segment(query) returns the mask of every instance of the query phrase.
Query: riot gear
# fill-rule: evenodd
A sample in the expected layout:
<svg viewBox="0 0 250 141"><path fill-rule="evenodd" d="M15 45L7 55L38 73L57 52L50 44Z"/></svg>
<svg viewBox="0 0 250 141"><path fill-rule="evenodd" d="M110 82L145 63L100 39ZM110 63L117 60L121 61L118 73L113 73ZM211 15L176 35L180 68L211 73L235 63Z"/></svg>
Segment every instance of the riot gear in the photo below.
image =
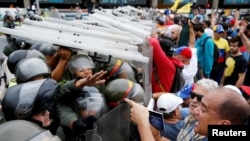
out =
<svg viewBox="0 0 250 141"><path fill-rule="evenodd" d="M36 50L17 50L13 52L8 56L7 63L7 65L10 71L10 72L14 74L15 73L14 71L16 66L20 60L27 58L31 58L35 57L40 58L45 60L45 56L40 52Z"/></svg>
<svg viewBox="0 0 250 141"><path fill-rule="evenodd" d="M41 129L40 127L31 122L23 120L12 120L14 121L9 121L2 124L0 124L0 140L5 141L18 141L16 140L23 141L39 141L43 140L56 141L62 141L56 136L52 135L50 131Z"/></svg>
<svg viewBox="0 0 250 141"><path fill-rule="evenodd" d="M92 58L89 57L89 56L82 54L78 54L73 56L72 56L67 65L69 71L73 74L75 74L75 71L78 71L90 68L93 69L95 68L94 62L93 62Z"/></svg>
<svg viewBox="0 0 250 141"><path fill-rule="evenodd" d="M41 52L42 52L42 54L51 56L55 54L57 50L53 45L48 43L42 42L37 42L31 45L31 49L35 49Z"/></svg>
<svg viewBox="0 0 250 141"><path fill-rule="evenodd" d="M28 81L36 77L42 76L46 77L50 77L51 73L51 71L49 67L48 66L45 61L39 58L28 58L20 61L17 65L15 69L15 74L17 79L17 83L20 83Z"/></svg>
<svg viewBox="0 0 250 141"><path fill-rule="evenodd" d="M95 116L97 119L103 116L108 110L106 104L106 102L104 98L101 93L93 94L90 93L90 96L85 97L81 97L77 98L75 102L75 106L77 111L83 110L87 113L94 113L96 114L91 116ZM85 115L88 116L90 115Z"/></svg>
<svg viewBox="0 0 250 141"><path fill-rule="evenodd" d="M14 41L15 45L17 49L29 49L30 45L24 40L23 39L19 39L15 38Z"/></svg>
<svg viewBox="0 0 250 141"><path fill-rule="evenodd" d="M19 21L24 19L23 15L19 14L18 13L15 17L15 21Z"/></svg>
<svg viewBox="0 0 250 141"><path fill-rule="evenodd" d="M7 13L6 16L6 27L11 28L15 28L14 19L13 15L11 13Z"/></svg>
<svg viewBox="0 0 250 141"><path fill-rule="evenodd" d="M142 87L138 84L126 79L116 79L107 84L106 88L105 86L105 91L104 93L108 106L113 107L117 106L119 102L127 98L131 99L139 103L145 104L144 103L144 91Z"/></svg>
<svg viewBox="0 0 250 141"><path fill-rule="evenodd" d="M132 68L128 63L123 60L119 59L120 58L111 57L110 61L107 63L101 63L97 62L96 67L97 65L96 71L104 70L108 72L107 73L106 78L105 78L107 82L111 81L117 78L125 78L135 82L135 76L134 72ZM121 75L122 74L124 75Z"/></svg>
<svg viewBox="0 0 250 141"><path fill-rule="evenodd" d="M59 91L59 87L57 84L57 82L52 79L41 79L43 80L39 80L25 83L16 85L11 87L7 89L6 94L3 100L2 107L3 112L6 120L9 121L9 120L22 119L28 120L31 119L32 115L39 113L45 110L50 110L54 105L54 95Z"/></svg>

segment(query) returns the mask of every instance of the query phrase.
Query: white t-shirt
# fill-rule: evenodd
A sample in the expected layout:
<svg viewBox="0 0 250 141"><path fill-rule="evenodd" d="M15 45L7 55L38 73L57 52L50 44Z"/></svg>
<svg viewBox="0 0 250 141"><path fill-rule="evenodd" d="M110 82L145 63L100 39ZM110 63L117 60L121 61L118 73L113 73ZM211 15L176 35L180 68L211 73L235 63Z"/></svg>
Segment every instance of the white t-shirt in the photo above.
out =
<svg viewBox="0 0 250 141"><path fill-rule="evenodd" d="M213 38L213 30L210 28L205 28L204 32L210 37Z"/></svg>
<svg viewBox="0 0 250 141"><path fill-rule="evenodd" d="M198 63L197 54L197 49L195 48L190 48L192 52L192 57L190 61L190 64L188 65L184 65L184 67L182 71L184 80L185 80L185 85L189 84L193 84L194 82L194 78L198 70L198 65L197 61Z"/></svg>

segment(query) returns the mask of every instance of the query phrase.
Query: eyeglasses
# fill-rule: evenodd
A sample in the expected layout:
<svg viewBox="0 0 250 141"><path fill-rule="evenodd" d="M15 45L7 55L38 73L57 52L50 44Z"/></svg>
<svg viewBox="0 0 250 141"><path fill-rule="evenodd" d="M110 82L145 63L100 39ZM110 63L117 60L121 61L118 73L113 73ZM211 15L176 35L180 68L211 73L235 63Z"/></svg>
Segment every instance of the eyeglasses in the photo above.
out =
<svg viewBox="0 0 250 141"><path fill-rule="evenodd" d="M198 102L202 102L201 101L203 97L203 95L197 94L193 92L190 92L191 96L191 99L194 99L196 97Z"/></svg>

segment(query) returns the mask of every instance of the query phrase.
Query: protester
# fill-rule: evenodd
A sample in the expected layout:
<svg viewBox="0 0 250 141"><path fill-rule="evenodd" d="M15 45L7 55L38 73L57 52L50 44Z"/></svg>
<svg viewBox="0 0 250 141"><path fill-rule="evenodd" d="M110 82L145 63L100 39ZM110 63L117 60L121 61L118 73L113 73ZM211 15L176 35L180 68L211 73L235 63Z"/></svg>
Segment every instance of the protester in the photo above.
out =
<svg viewBox="0 0 250 141"><path fill-rule="evenodd" d="M196 74L198 69L197 62L197 50L194 45L195 41L195 37L193 29L193 25L189 19L188 23L189 31L189 41L188 46L180 47L177 49L175 49L175 53L179 54L183 57L181 58L179 58L182 62L184 65L184 67L182 71L184 80L185 81L184 85L190 84L194 83L194 78ZM190 52L191 50L191 54ZM185 59L182 59L183 58Z"/></svg>
<svg viewBox="0 0 250 141"><path fill-rule="evenodd" d="M209 39L205 42L205 40L208 36L204 31L202 24L201 24L197 23L199 24L194 24L193 28L194 30L195 36L200 39L195 41L195 46L197 49L197 53L199 69L198 70L200 75L202 75L198 77L198 79L203 78L210 78L210 75L212 70L214 58L213 57L214 53L213 46L214 46L213 41L211 38Z"/></svg>
<svg viewBox="0 0 250 141"><path fill-rule="evenodd" d="M182 108L183 107L189 107L191 98L190 96L190 92L194 89L195 85L194 83L192 84L188 84L184 86L181 90L176 93L176 95L182 98L183 100Z"/></svg>
<svg viewBox="0 0 250 141"><path fill-rule="evenodd" d="M168 40L164 39L160 40L160 42L157 38L153 37L149 37L149 42L151 46L153 49L153 63L152 84L152 91L153 93L162 92L170 92L173 82L175 74L176 69L175 66L176 65L180 67L183 67L183 64L177 59L172 57L173 55L173 49L171 49L171 46L168 46L169 42ZM164 51L165 49L165 53Z"/></svg>
<svg viewBox="0 0 250 141"><path fill-rule="evenodd" d="M163 113L164 121L164 131L161 131L161 134L163 138L166 138L172 141L175 141L180 130L183 126L184 124L184 120L181 120L181 113L180 108L181 110L181 105L183 102L183 100L179 97L174 94L168 93L164 93L166 94L162 94L157 100L157 105L156 103L157 110L158 112Z"/></svg>
<svg viewBox="0 0 250 141"><path fill-rule="evenodd" d="M201 101L204 95L206 95L207 91L214 89L218 87L218 83L215 81L211 79L209 79L203 78L195 83L195 85L192 91L190 92L191 100L189 107L190 113L184 120L184 125L180 131L177 137L177 141L194 140L199 141L197 140L202 140L206 141L208 139L205 137L195 133L194 130L195 124L197 121L196 117L195 116L195 108L197 108L201 103Z"/></svg>
<svg viewBox="0 0 250 141"><path fill-rule="evenodd" d="M247 69L247 62L245 58L242 55L240 51L240 47L242 46L242 42L240 38L239 37L235 37L230 40L230 55L227 59L225 65L226 63L226 68L225 68L223 76L220 83L221 86L229 84L232 85L234 85L239 88L243 83L244 81Z"/></svg>
<svg viewBox="0 0 250 141"><path fill-rule="evenodd" d="M204 19L202 15L200 13L200 9L198 8L194 8L193 11L193 16L192 14L193 18L192 20L193 20L197 23L202 23Z"/></svg>
<svg viewBox="0 0 250 141"><path fill-rule="evenodd" d="M211 90L206 93L202 99L201 102L202 103L199 107L198 114L197 112L198 125L197 123L194 129L195 132L201 135L208 136L208 125L245 125L249 118L250 113L248 104L244 98L238 94L233 90L226 88L216 88L218 89ZM217 95L219 94L220 96Z"/></svg>
<svg viewBox="0 0 250 141"><path fill-rule="evenodd" d="M136 103L132 100L127 99L123 99L131 106L130 112L131 120L137 125L138 129L141 139L141 141L155 141L155 139L151 131L151 127L149 120L149 113L147 108L142 105L138 103Z"/></svg>
<svg viewBox="0 0 250 141"><path fill-rule="evenodd" d="M227 40L222 38L222 33L223 35L224 30L222 26L218 24L218 25L215 26L213 30L214 34L214 42L217 46L219 50L219 53L218 60L214 60L216 61L216 66L213 66L213 69L211 73L211 77L210 78L214 80L218 83L220 83L221 78L223 75L224 70L225 66L225 61L229 55L229 49L230 51L229 45Z"/></svg>
<svg viewBox="0 0 250 141"><path fill-rule="evenodd" d="M213 38L214 33L213 32L212 28L211 27L211 22L208 20L207 20L203 21L204 34L205 32L209 37Z"/></svg>

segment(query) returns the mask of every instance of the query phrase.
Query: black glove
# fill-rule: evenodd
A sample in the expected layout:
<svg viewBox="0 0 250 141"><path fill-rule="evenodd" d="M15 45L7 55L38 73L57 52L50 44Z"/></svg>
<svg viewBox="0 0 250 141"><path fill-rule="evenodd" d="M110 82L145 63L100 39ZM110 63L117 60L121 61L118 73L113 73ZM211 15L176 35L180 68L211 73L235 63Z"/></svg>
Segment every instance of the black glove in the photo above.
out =
<svg viewBox="0 0 250 141"><path fill-rule="evenodd" d="M97 119L93 116L89 116L89 117L82 119L84 118L81 118L77 120L73 123L73 129L77 132L82 132L82 133L87 131L88 130L94 129L93 128L93 124Z"/></svg>
<svg viewBox="0 0 250 141"><path fill-rule="evenodd" d="M90 116L82 120L86 123L87 129L88 130L90 130L94 128L93 126L95 121L97 120L97 118L93 116Z"/></svg>

